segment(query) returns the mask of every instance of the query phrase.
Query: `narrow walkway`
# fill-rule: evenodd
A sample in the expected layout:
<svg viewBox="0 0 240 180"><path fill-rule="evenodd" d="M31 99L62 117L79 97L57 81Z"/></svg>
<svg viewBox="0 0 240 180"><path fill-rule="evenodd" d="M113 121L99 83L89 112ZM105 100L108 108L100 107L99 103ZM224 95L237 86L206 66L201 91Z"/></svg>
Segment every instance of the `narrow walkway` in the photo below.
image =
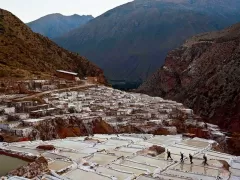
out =
<svg viewBox="0 0 240 180"><path fill-rule="evenodd" d="M30 95L25 97L14 99L16 101L22 101L34 98L44 96L42 95L47 95L51 93L54 93L63 91L67 91L80 89L85 88L95 87L98 85L94 84L90 84L86 82L84 82L84 84L77 86L67 88L59 89L52 90L39 93L33 94L35 95Z"/></svg>

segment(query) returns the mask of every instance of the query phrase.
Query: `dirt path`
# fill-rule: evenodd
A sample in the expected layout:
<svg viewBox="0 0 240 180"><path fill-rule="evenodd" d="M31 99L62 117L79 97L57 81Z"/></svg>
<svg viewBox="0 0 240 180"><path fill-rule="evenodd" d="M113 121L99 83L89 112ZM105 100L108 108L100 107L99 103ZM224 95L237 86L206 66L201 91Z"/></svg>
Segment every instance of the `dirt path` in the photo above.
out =
<svg viewBox="0 0 240 180"><path fill-rule="evenodd" d="M37 93L33 95L26 96L21 98L13 99L16 101L22 101L31 99L36 98L43 97L41 96L47 95L51 93L55 93L65 91L67 91L81 89L93 87L94 87L98 86L95 84L91 84L87 82L84 82L84 84L77 86L67 88L52 90L39 93Z"/></svg>

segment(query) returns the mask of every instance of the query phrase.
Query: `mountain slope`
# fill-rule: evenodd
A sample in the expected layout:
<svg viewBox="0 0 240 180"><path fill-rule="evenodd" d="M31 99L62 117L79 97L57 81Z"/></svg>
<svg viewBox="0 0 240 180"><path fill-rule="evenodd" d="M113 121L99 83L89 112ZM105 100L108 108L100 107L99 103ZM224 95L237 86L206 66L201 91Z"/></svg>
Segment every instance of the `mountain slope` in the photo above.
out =
<svg viewBox="0 0 240 180"><path fill-rule="evenodd" d="M87 57L103 69L108 79L133 81L145 79L159 68L163 63L168 51L173 49L179 46L189 37L199 33L218 30L240 21L240 2L236 0L229 2L225 0L182 0L178 1L174 0L137 0L120 6L107 12L81 27L70 32L59 38L54 39L55 42L64 47L75 52L78 52Z"/></svg>
<svg viewBox="0 0 240 180"><path fill-rule="evenodd" d="M50 74L54 73L56 69L60 69L78 71L80 75L87 76L95 76L102 77L103 81L104 81L103 71L99 68L84 58L59 47L54 43L48 39L38 34L32 32L27 26L11 13L4 10L0 9L0 77L13 77L28 78L34 76L40 75Z"/></svg>
<svg viewBox="0 0 240 180"><path fill-rule="evenodd" d="M196 113L215 123L219 124L221 127L232 131L236 131L240 132L240 49L240 24L237 24L229 28L221 31L203 34L194 37L186 41L186 43L181 47L170 52L167 57L164 66L160 69L141 86L137 91L153 95L157 95L162 97L176 100L183 103L187 106L194 109Z"/></svg>
<svg viewBox="0 0 240 180"><path fill-rule="evenodd" d="M85 16L86 15L81 16L79 15L65 16L61 14L51 14L46 16L45 16L38 19L27 24L34 32L39 33L51 39L62 35L65 33L69 32L69 31L79 27L85 24L92 19L93 19L93 17L89 15Z"/></svg>

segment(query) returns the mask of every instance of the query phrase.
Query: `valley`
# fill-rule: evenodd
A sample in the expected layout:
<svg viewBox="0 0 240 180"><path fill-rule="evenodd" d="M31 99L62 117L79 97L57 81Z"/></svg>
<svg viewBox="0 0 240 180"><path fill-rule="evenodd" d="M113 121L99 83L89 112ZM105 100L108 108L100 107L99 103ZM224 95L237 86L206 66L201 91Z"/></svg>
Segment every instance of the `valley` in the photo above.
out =
<svg viewBox="0 0 240 180"><path fill-rule="evenodd" d="M51 7L42 0L42 2L27 3L23 5L17 1L19 8L12 10L22 17L38 17L44 13L48 14L29 23L24 22L8 10L0 9L0 180L80 180L160 180L240 180L240 174L240 23L240 0L156 0L112 1L107 3L89 0L82 4L84 0L65 2L59 0L57 4ZM123 4L110 10L106 9L119 1ZM6 7L13 2L5 1L0 3ZM95 19L92 15L76 15L77 12L83 14L98 14ZM74 14L65 16L61 14Z"/></svg>

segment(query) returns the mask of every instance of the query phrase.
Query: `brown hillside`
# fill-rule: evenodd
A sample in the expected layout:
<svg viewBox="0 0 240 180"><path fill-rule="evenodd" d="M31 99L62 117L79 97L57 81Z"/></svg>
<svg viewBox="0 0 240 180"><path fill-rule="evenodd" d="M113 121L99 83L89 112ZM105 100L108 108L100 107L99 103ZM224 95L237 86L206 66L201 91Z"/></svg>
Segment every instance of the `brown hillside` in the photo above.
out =
<svg viewBox="0 0 240 180"><path fill-rule="evenodd" d="M102 70L84 58L68 51L58 46L47 38L46 38L39 34L34 33L21 21L15 16L9 12L8 12L0 8L0 78L2 77L6 78L7 77L28 78L33 77L53 74L57 69L61 69L74 71L79 72L80 76L96 76L100 77L105 84L105 79Z"/></svg>

